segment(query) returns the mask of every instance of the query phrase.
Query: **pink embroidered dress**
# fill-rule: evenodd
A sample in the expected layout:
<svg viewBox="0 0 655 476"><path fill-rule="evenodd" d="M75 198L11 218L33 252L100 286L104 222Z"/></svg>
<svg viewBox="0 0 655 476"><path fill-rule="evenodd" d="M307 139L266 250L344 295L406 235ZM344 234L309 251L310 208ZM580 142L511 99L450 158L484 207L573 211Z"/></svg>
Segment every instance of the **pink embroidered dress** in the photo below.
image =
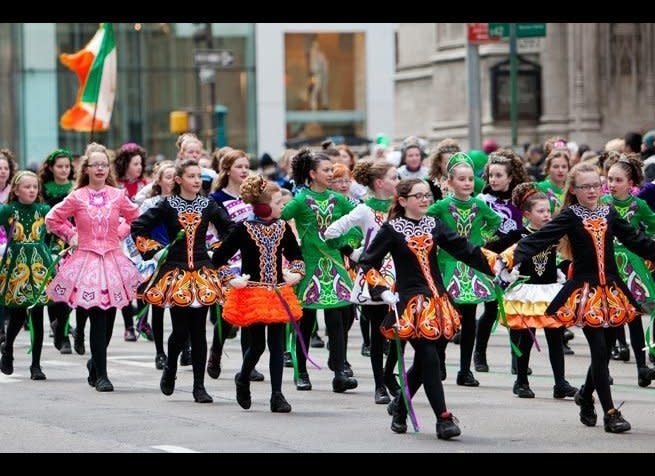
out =
<svg viewBox="0 0 655 476"><path fill-rule="evenodd" d="M47 290L48 295L53 301L64 302L72 307L121 308L136 297L136 288L141 278L135 265L126 257L121 248L121 241L129 234L131 222L138 217L138 206L131 202L124 190L109 186L105 187L98 191L85 187L74 191L52 209L46 216L47 230L69 241L77 231L78 235L78 246L73 253L60 263L58 271ZM76 227L69 220L70 216L74 218Z"/></svg>

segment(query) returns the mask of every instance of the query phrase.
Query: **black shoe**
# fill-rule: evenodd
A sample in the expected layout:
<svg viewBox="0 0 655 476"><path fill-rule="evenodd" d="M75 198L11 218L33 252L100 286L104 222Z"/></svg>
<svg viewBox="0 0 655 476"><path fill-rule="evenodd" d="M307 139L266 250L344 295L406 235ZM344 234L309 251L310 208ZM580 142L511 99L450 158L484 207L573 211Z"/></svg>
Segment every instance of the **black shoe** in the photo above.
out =
<svg viewBox="0 0 655 476"><path fill-rule="evenodd" d="M113 392L114 390L113 384L110 381L107 376L102 376L102 377L97 378L95 387L96 391L101 392Z"/></svg>
<svg viewBox="0 0 655 476"><path fill-rule="evenodd" d="M457 385L463 386L474 387L479 386L479 382L474 377L470 370L464 372L460 371L458 372L456 380Z"/></svg>
<svg viewBox="0 0 655 476"><path fill-rule="evenodd" d="M249 380L245 382L240 382L240 372L235 375L236 393L236 398L239 405L244 409L249 409L251 406L252 400L251 402L250 384Z"/></svg>
<svg viewBox="0 0 655 476"><path fill-rule="evenodd" d="M628 346L626 345L619 345L618 348L618 360L622 361L627 362L630 360L630 351Z"/></svg>
<svg viewBox="0 0 655 476"><path fill-rule="evenodd" d="M73 336L74 340L73 343L73 347L76 353L80 355L84 355L85 353L84 334L82 330L76 328Z"/></svg>
<svg viewBox="0 0 655 476"><path fill-rule="evenodd" d="M530 389L529 384L520 384L517 382L515 382L513 388L513 393L520 398L535 398L534 392Z"/></svg>
<svg viewBox="0 0 655 476"><path fill-rule="evenodd" d="M332 381L333 392L338 393L342 393L348 390L357 388L358 384L357 380L351 377L348 377L345 373L342 373L335 375Z"/></svg>
<svg viewBox="0 0 655 476"><path fill-rule="evenodd" d="M221 354L210 349L209 356L207 364L207 374L213 379L218 379L220 375L221 371Z"/></svg>
<svg viewBox="0 0 655 476"><path fill-rule="evenodd" d="M638 369L638 385L641 387L648 387L652 380L654 372L655 374L655 369L651 369L647 366L643 366Z"/></svg>
<svg viewBox="0 0 655 476"><path fill-rule="evenodd" d="M489 367L487 363L486 356L486 354L479 353L475 351L473 357L474 361L474 365L476 372L489 372Z"/></svg>
<svg viewBox="0 0 655 476"><path fill-rule="evenodd" d="M31 367L30 365L30 376L31 380L46 380L46 375L44 374L39 366L32 365Z"/></svg>
<svg viewBox="0 0 655 476"><path fill-rule="evenodd" d="M374 396L375 404L386 404L390 403L391 400L384 385L378 387L376 387Z"/></svg>
<svg viewBox="0 0 655 476"><path fill-rule="evenodd" d="M205 387L202 385L194 386L192 393L195 402L200 403L212 403L213 399L206 391Z"/></svg>
<svg viewBox="0 0 655 476"><path fill-rule="evenodd" d="M449 439L460 435L461 431L457 424L457 419L449 412L445 412L438 416L436 427L436 430L438 439Z"/></svg>
<svg viewBox="0 0 655 476"><path fill-rule="evenodd" d="M255 382L265 381L264 380L265 378L263 374L259 372L255 369L254 368L250 374L249 379L249 380Z"/></svg>
<svg viewBox="0 0 655 476"><path fill-rule="evenodd" d="M366 357L370 357L370 346L365 345L367 344L362 344L361 351L361 355Z"/></svg>
<svg viewBox="0 0 655 476"><path fill-rule="evenodd" d="M298 378L294 380L297 390L302 391L308 391L312 390L312 385L307 372L299 372Z"/></svg>
<svg viewBox="0 0 655 476"><path fill-rule="evenodd" d="M60 349L60 353L65 355L72 354L72 349L70 339L68 336L64 336L63 342Z"/></svg>
<svg viewBox="0 0 655 476"><path fill-rule="evenodd" d="M569 346L567 343L563 343L563 349L564 355L574 355L575 353Z"/></svg>
<svg viewBox="0 0 655 476"><path fill-rule="evenodd" d="M592 395L591 400L585 400L582 394L584 388L584 384L576 393L574 397L574 401L576 405L580 406L580 420L584 425L589 426L595 426L597 422L597 415L595 411L594 404L594 399Z"/></svg>
<svg viewBox="0 0 655 476"><path fill-rule="evenodd" d="M127 342L136 342L137 340L137 335L135 331L134 327L130 327L124 330L124 340Z"/></svg>
<svg viewBox="0 0 655 476"><path fill-rule="evenodd" d="M406 414L400 414L400 412L395 412L392 417L391 430L395 433L402 434L407 432Z"/></svg>
<svg viewBox="0 0 655 476"><path fill-rule="evenodd" d="M167 358L166 354L164 353L158 353L156 356L155 361L155 365L156 369L161 370L163 369L165 364L166 364Z"/></svg>
<svg viewBox="0 0 655 476"><path fill-rule="evenodd" d="M271 412L278 413L287 413L291 412L292 408L285 398L281 392L273 392L271 396L270 402L270 406Z"/></svg>
<svg viewBox="0 0 655 476"><path fill-rule="evenodd" d="M353 372L351 364L347 361L344 364L344 373L345 373L347 377L354 377L354 372Z"/></svg>
<svg viewBox="0 0 655 476"><path fill-rule="evenodd" d="M88 359L86 366L88 371L87 383L92 387L96 386L97 379L96 370L92 359Z"/></svg>
<svg viewBox="0 0 655 476"><path fill-rule="evenodd" d="M389 375L384 375L384 382L390 394L395 397L399 396L401 388L396 379L394 374Z"/></svg>
<svg viewBox="0 0 655 476"><path fill-rule="evenodd" d="M565 343L575 338L575 334L569 329L567 327L564 331L563 335L563 339Z"/></svg>
<svg viewBox="0 0 655 476"><path fill-rule="evenodd" d="M138 326L137 330L139 334L140 335L146 338L150 342L154 341L154 335L153 331L151 327L146 320L142 325Z"/></svg>
<svg viewBox="0 0 655 476"><path fill-rule="evenodd" d="M167 365L165 365L162 374L160 381L160 388L163 394L169 396L174 393L176 376L176 369L172 369Z"/></svg>
<svg viewBox="0 0 655 476"><path fill-rule="evenodd" d="M283 354L283 357L284 367L289 368L293 368L293 362L292 357L290 352L285 351Z"/></svg>
<svg viewBox="0 0 655 476"><path fill-rule="evenodd" d="M459 345L461 340L461 331L459 331L455 333L451 341L453 343Z"/></svg>
<svg viewBox="0 0 655 476"><path fill-rule="evenodd" d="M325 343L320 336L316 333L317 334L312 334L310 341L310 347L313 348L323 348L325 347Z"/></svg>
<svg viewBox="0 0 655 476"><path fill-rule="evenodd" d="M227 331L226 339L232 339L236 338L239 327L237 326L232 326L228 332Z"/></svg>
<svg viewBox="0 0 655 476"><path fill-rule="evenodd" d="M553 387L553 398L558 399L562 399L568 397L574 397L578 389L570 385L568 381L564 380Z"/></svg>
<svg viewBox="0 0 655 476"><path fill-rule="evenodd" d="M393 415L394 413L398 411L398 408L401 403L401 398L403 398L399 395L395 397L394 397L387 406L387 411L389 415Z"/></svg>
<svg viewBox="0 0 655 476"><path fill-rule="evenodd" d="M187 347L182 350L180 357L180 366L188 366L192 365L192 352L190 347Z"/></svg>
<svg viewBox="0 0 655 476"><path fill-rule="evenodd" d="M624 419L619 411L615 409L611 409L609 412L604 415L604 428L606 432L615 433L620 433L628 431L631 429L631 424Z"/></svg>
<svg viewBox="0 0 655 476"><path fill-rule="evenodd" d="M0 352L2 355L0 359L0 371L5 374L9 375L13 374L14 370L13 363L13 352L9 353L6 349L6 342L3 342L0 348Z"/></svg>

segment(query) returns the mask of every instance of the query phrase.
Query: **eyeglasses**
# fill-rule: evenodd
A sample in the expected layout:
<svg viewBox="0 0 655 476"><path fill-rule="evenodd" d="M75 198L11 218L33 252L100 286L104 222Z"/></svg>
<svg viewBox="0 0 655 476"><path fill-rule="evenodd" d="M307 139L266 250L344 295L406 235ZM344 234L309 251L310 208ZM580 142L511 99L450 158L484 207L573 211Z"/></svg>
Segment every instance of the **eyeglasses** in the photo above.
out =
<svg viewBox="0 0 655 476"><path fill-rule="evenodd" d="M599 183L594 183L596 184L591 184L575 185L575 189L580 190L582 190L586 192L593 190L597 190L601 188L601 184Z"/></svg>
<svg viewBox="0 0 655 476"><path fill-rule="evenodd" d="M109 168L109 164L105 163L94 163L92 164L88 164L86 165L90 168L101 169L107 169Z"/></svg>
<svg viewBox="0 0 655 476"><path fill-rule="evenodd" d="M433 195L430 193L414 193L416 194L411 194L406 196L407 198L414 197L418 200L420 201L426 199L431 201L433 199Z"/></svg>

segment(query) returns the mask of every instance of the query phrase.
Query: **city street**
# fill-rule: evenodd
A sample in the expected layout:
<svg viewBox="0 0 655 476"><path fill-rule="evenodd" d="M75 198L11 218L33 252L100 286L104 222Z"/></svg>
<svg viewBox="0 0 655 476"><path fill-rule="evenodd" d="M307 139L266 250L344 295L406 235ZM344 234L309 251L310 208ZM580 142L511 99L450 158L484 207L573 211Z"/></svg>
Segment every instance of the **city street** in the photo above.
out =
<svg viewBox="0 0 655 476"><path fill-rule="evenodd" d="M118 318L109 350L109 376L115 387L114 393L99 393L87 385L85 362L89 355L87 324L87 355L59 355L47 335L41 364L48 380L39 382L29 380L28 332L21 332L17 341L13 376L0 375L0 452L396 452L401 444L404 452L653 452L655 437L655 388L638 388L633 355L629 363L612 362L610 370L615 382L612 390L616 406L625 401L621 411L634 428L628 434L614 435L603 431L601 406L596 403L600 423L593 429L579 423L578 408L571 400L552 399L553 384L543 333L537 333L542 352L533 351L531 385L536 394L536 399L520 399L511 394L514 377L510 374L507 332L501 326L491 338L488 359L492 372L475 374L482 385L474 389L455 385L460 346L448 346L446 396L449 408L460 421L462 436L449 442L436 439L434 417L422 390L415 399L415 408L422 429L415 435L410 426L407 435L392 434L386 406L373 404L373 381L368 359L360 354L361 338L357 321L350 333L348 355L360 387L345 394L332 393L330 370L310 370L313 391L297 392L292 381L292 369L285 369L283 391L294 410L289 414L272 414L269 409L270 383L267 352L256 368L267 376L265 381L252 383L253 404L250 410L243 410L236 404L234 376L241 361L239 339L228 340L220 380L205 379L207 389L214 399L213 405L193 403L191 366L179 368L174 395L166 398L159 390L160 372L154 368L154 345L142 339L135 343L123 341L123 323ZM567 377L573 386L581 385L589 360L589 350L580 329L571 343L576 355L566 357ZM314 359L323 366L327 360L327 349L311 349ZM166 336L171 324L166 314Z"/></svg>

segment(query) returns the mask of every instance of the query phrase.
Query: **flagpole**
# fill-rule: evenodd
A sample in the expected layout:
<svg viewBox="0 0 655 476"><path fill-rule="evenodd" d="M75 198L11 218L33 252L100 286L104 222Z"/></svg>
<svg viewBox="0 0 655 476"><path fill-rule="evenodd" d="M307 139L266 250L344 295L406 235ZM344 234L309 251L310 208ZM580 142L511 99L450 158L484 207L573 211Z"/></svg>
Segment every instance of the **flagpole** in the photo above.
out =
<svg viewBox="0 0 655 476"><path fill-rule="evenodd" d="M96 115L98 102L97 99L94 106L94 109L91 127L89 142L90 143L94 142L94 128ZM98 91L96 91L96 98L101 85L99 83L98 87Z"/></svg>

